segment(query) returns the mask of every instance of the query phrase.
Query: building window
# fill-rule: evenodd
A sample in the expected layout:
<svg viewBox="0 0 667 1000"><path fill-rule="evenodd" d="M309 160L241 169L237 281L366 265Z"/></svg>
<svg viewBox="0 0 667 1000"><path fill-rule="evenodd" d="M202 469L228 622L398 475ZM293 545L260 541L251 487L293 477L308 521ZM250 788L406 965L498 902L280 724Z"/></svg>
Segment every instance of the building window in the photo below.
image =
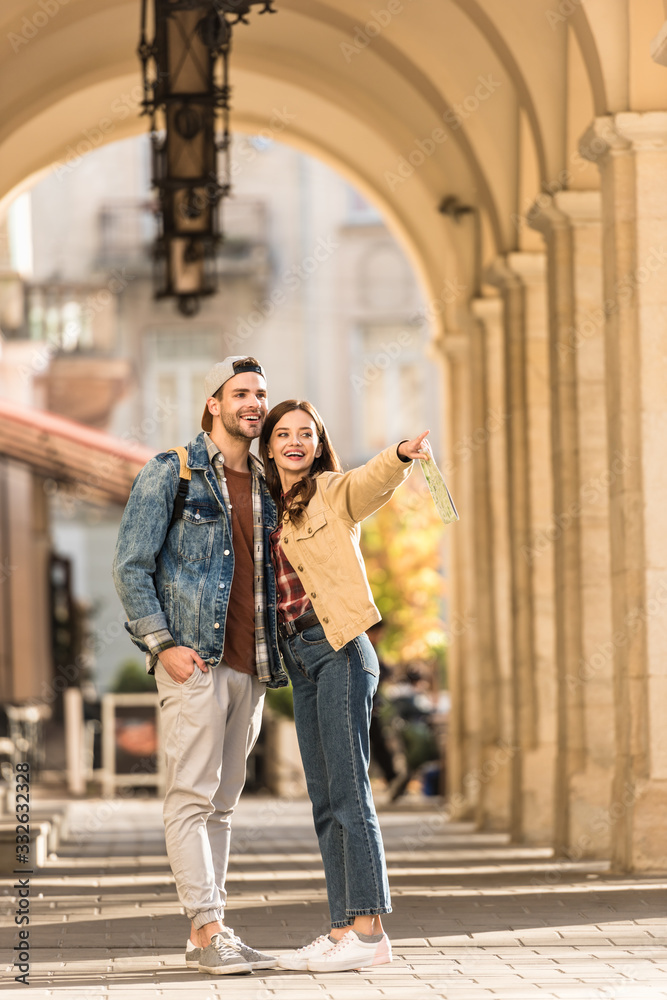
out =
<svg viewBox="0 0 667 1000"><path fill-rule="evenodd" d="M220 336L216 331L192 330L186 334L180 329L151 331L145 337L147 379L144 400L145 426L150 429L146 443L161 450L187 443L199 433L205 399L203 383L205 375L220 357Z"/></svg>
<svg viewBox="0 0 667 1000"><path fill-rule="evenodd" d="M67 352L107 348L111 340L115 309L113 297L107 288L94 285L62 283L27 283L26 288L26 306L28 321L28 334L31 339L48 343L55 350Z"/></svg>

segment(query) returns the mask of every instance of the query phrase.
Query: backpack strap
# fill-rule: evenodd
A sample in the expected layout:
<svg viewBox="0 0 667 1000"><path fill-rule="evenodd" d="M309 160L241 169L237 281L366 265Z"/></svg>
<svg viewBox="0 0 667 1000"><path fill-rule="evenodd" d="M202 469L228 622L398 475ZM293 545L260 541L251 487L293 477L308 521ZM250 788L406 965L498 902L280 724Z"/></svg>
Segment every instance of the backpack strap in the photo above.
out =
<svg viewBox="0 0 667 1000"><path fill-rule="evenodd" d="M191 471L187 465L187 449L182 446L168 448L168 451L172 451L177 454L180 462L178 491L175 498L172 516L168 530L181 518L191 479Z"/></svg>

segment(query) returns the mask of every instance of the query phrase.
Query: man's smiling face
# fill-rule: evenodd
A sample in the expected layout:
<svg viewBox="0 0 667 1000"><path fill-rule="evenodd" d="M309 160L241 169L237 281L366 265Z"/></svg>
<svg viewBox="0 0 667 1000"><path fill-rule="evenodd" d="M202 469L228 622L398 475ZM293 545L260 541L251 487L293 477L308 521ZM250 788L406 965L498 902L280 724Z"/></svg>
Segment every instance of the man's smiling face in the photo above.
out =
<svg viewBox="0 0 667 1000"><path fill-rule="evenodd" d="M223 425L228 434L233 437L251 440L259 436L268 411L266 382L263 376L255 372L245 372L234 376L223 384L219 406L219 414Z"/></svg>

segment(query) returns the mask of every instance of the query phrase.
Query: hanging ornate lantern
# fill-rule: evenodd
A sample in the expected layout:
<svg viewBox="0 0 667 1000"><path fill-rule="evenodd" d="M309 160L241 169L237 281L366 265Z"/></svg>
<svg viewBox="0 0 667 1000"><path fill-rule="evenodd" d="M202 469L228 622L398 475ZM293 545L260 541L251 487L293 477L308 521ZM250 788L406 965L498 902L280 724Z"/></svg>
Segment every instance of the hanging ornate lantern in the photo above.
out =
<svg viewBox="0 0 667 1000"><path fill-rule="evenodd" d="M181 313L190 317L198 311L200 297L216 292L216 251L222 239L220 220L222 200L231 193L229 114L230 110L229 58L234 24L245 23L253 5L262 7L260 13L274 13L273 0L153 0L153 42L147 40L148 0L142 0L141 36L138 51L142 65L144 93L142 113L150 117L152 152L152 178L159 197L159 230L155 248L155 298L176 296ZM218 171L219 153L223 161Z"/></svg>

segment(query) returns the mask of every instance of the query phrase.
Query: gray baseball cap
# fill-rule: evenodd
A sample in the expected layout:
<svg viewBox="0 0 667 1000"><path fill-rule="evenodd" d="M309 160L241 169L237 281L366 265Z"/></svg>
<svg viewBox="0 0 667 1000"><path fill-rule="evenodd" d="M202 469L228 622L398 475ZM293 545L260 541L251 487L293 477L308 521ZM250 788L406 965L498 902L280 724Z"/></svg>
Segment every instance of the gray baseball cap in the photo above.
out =
<svg viewBox="0 0 667 1000"><path fill-rule="evenodd" d="M247 356L229 356L212 367L204 378L204 387L207 400L227 381L236 375L246 372L255 372L266 378L264 369L254 358ZM212 416L206 404L203 414L201 424L203 430L210 432L212 428Z"/></svg>

